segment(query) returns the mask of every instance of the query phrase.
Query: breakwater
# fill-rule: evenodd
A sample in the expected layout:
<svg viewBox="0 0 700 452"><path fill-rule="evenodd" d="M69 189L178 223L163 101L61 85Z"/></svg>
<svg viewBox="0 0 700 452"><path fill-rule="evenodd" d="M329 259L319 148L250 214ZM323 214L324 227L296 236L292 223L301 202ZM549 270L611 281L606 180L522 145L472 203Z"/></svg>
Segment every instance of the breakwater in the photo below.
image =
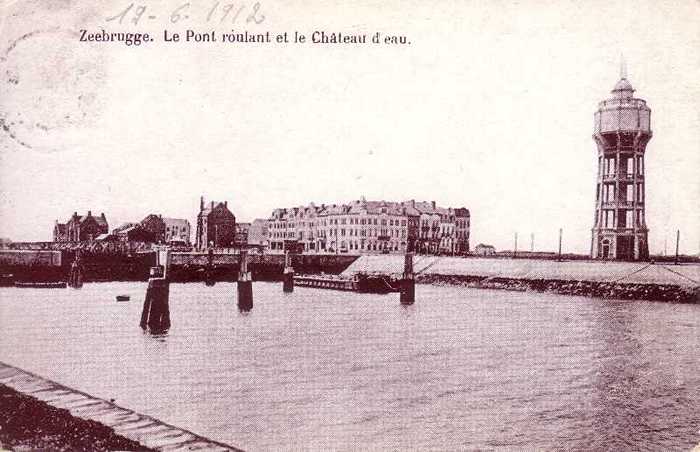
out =
<svg viewBox="0 0 700 452"><path fill-rule="evenodd" d="M416 282L426 284L448 285L521 291L533 291L607 298L692 303L699 303L700 285L700 265L694 264L674 265L637 262L561 261L544 260L464 258L417 256L415 263ZM349 276L358 272L392 274L397 275L401 273L402 261L401 256L363 256L348 267L342 274Z"/></svg>
<svg viewBox="0 0 700 452"><path fill-rule="evenodd" d="M536 279L525 279L496 277L492 278L480 276L426 274L417 276L416 283L461 286L466 287L523 291L549 292L565 295L587 296L601 298L656 301L687 303L700 303L700 287L693 287L673 285L629 283L594 281L558 280Z"/></svg>

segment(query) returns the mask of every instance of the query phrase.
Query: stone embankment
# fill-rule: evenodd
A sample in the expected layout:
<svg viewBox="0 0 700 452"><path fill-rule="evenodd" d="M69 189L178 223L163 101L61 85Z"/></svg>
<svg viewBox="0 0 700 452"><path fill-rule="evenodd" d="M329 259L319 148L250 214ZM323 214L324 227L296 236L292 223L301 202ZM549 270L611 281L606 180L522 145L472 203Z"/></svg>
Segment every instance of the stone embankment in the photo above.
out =
<svg viewBox="0 0 700 452"><path fill-rule="evenodd" d="M82 419L72 416L68 410L53 407L45 403L0 384L0 450L49 451L107 451L111 450L152 451L136 442L118 435L111 429L97 422Z"/></svg>
<svg viewBox="0 0 700 452"><path fill-rule="evenodd" d="M494 278L429 274L417 276L416 282L426 284L445 285L506 290L548 292L568 295L587 296L601 298L674 302L683 303L700 303L700 288L685 287L672 285L583 281L550 280L540 279L527 280L508 278Z"/></svg>
<svg viewBox="0 0 700 452"><path fill-rule="evenodd" d="M550 292L562 294L633 300L642 300L693 303L700 303L700 264L677 265L629 262L569 261L509 259L465 258L417 256L414 265L417 283L439 284L483 288L529 291ZM402 256L363 256L348 267L343 273L346 277L358 272L393 274L398 275L402 270Z"/></svg>
<svg viewBox="0 0 700 452"><path fill-rule="evenodd" d="M189 451L196 450L219 451L239 451L234 447L205 438L186 430L170 425L148 416L118 406L112 403L64 386L28 372L0 362L0 447L25 450L71 451L76 450L132 450Z"/></svg>

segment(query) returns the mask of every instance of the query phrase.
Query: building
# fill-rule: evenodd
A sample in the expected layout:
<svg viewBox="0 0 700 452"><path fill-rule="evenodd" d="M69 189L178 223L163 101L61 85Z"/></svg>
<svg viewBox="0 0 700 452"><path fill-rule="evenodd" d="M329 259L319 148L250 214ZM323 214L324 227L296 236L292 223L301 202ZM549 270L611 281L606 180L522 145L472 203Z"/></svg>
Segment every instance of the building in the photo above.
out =
<svg viewBox="0 0 700 452"><path fill-rule="evenodd" d="M494 246L486 244L481 244L480 242L474 249L474 254L478 256L491 256L496 254L496 250Z"/></svg>
<svg viewBox="0 0 700 452"><path fill-rule="evenodd" d="M249 233L250 228L251 224L249 223L237 222L235 228L235 233L234 242L237 247L243 247L248 245Z"/></svg>
<svg viewBox="0 0 700 452"><path fill-rule="evenodd" d="M53 236L54 242L79 242L95 240L99 236L109 232L108 224L104 212L99 216L93 216L90 210L87 215L79 216L76 211L71 218L65 223L61 223L55 222Z"/></svg>
<svg viewBox="0 0 700 452"><path fill-rule="evenodd" d="M235 230L236 220L234 214L227 208L227 201L221 202L212 201L205 207L204 197L200 198L200 211L197 217L197 225L195 247L200 250L210 247L233 247L235 242Z"/></svg>
<svg viewBox="0 0 700 452"><path fill-rule="evenodd" d="M152 236L154 243L162 243L165 241L166 229L166 225L164 221L160 215L152 214L148 214L140 223L140 227L149 232Z"/></svg>
<svg viewBox="0 0 700 452"><path fill-rule="evenodd" d="M264 249L268 247L269 243L268 219L255 219L250 225L248 233L248 245L258 247Z"/></svg>
<svg viewBox="0 0 700 452"><path fill-rule="evenodd" d="M108 237L104 240L115 240L126 243L131 242L156 243L157 238L154 232L145 228L139 223L125 223L114 229L111 235L112 239Z"/></svg>
<svg viewBox="0 0 700 452"><path fill-rule="evenodd" d="M191 229L189 221L185 219L169 218L162 218L165 226L165 232L164 241L167 243L183 243L186 245L190 245L191 241Z"/></svg>
<svg viewBox="0 0 700 452"><path fill-rule="evenodd" d="M469 211L465 209L439 208L433 203L379 201L368 201L362 198L346 204L318 205L312 203L307 206L275 209L268 220L269 249L273 252L283 252L288 249L300 252L369 254L367 253L403 253L410 251L436 254L440 253L453 254L468 252Z"/></svg>
<svg viewBox="0 0 700 452"><path fill-rule="evenodd" d="M626 71L623 64L619 80L613 89L611 97L600 102L595 114L594 137L598 153L598 169L596 189L596 203L594 223L592 230L591 257L601 259L637 260L648 258L648 229L645 222L645 178L644 157L646 146L652 136L650 124L650 109L644 100L633 97L634 89L626 77Z"/></svg>

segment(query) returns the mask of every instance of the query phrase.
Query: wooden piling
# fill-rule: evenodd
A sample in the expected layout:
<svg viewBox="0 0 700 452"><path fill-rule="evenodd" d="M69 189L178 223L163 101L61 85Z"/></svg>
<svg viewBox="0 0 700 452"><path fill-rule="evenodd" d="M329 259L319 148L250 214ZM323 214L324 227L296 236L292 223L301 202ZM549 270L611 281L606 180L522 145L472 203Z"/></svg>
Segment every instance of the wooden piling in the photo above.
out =
<svg viewBox="0 0 700 452"><path fill-rule="evenodd" d="M238 307L240 312L248 312L252 310L253 306L252 275L248 270L248 254L246 250L240 250L240 261L237 285L238 301Z"/></svg>
<svg viewBox="0 0 700 452"><path fill-rule="evenodd" d="M214 263L213 265L214 258L213 249L209 248L208 252L207 261L207 265L205 271L205 286L215 286L214 271Z"/></svg>
<svg viewBox="0 0 700 452"><path fill-rule="evenodd" d="M140 325L144 330L148 330L154 334L161 334L167 332L171 325L169 311L169 269L171 257L169 249L165 248L156 250L156 266L151 268L151 276L148 282L148 286L142 312Z"/></svg>
<svg viewBox="0 0 700 452"><path fill-rule="evenodd" d="M285 266L283 272L283 292L288 293L293 292L294 288L294 270L291 264L291 258L288 251L285 254Z"/></svg>
<svg viewBox="0 0 700 452"><path fill-rule="evenodd" d="M415 276L413 270L413 253L410 252L405 254L403 277L400 283L400 301L402 305L412 305L415 301Z"/></svg>
<svg viewBox="0 0 700 452"><path fill-rule="evenodd" d="M81 288L83 284L83 268L80 255L80 250L76 250L74 260L69 271L69 275L67 285L72 288Z"/></svg>

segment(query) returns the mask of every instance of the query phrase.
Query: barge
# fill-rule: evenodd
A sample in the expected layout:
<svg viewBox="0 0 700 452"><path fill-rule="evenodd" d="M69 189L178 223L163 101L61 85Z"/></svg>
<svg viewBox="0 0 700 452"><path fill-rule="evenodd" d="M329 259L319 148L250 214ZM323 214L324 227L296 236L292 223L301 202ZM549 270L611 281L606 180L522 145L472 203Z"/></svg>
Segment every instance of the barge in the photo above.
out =
<svg viewBox="0 0 700 452"><path fill-rule="evenodd" d="M322 275L294 275L294 283L296 286L345 291L364 293L374 293L383 294L395 292L399 292L401 280L395 279L388 275L374 275L358 273L352 278L345 278L336 276Z"/></svg>

